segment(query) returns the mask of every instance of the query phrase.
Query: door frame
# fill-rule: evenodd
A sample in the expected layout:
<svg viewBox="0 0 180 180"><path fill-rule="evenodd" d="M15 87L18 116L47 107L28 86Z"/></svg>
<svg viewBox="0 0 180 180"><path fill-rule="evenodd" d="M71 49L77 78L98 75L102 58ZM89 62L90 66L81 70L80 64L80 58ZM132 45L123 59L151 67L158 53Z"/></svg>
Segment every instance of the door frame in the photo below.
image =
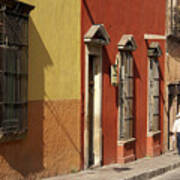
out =
<svg viewBox="0 0 180 180"><path fill-rule="evenodd" d="M86 170L89 166L89 65L90 55L94 56L96 61L97 61L98 74L94 76L96 76L94 81L95 85L94 84L95 88L94 95L96 97L94 103L95 107L94 108L95 112L94 113L95 117L93 119L95 125L94 127L93 140L96 145L96 148L93 148L93 150L95 155L95 159L94 166L100 166L102 161L102 46L97 44L86 44L85 49L85 99L85 106L84 113L85 111L84 138L84 167Z"/></svg>
<svg viewBox="0 0 180 180"><path fill-rule="evenodd" d="M97 63L98 74L96 75L95 76L95 87L94 96L96 97L95 100L94 104L96 108L95 107L95 112L92 114L95 114L95 118L93 118L95 123L93 137L93 144L95 141L95 145L93 150L95 155L95 161L93 166L98 166L102 164L102 132L102 78L103 75L102 70L102 56L103 46L108 45L110 41L110 38L103 24L95 24L93 25L92 25L84 36L85 50L85 94L84 105L85 103L84 112L84 144L84 169L88 168L89 162L89 131L88 133L89 126L88 128L89 120L89 106L88 108L89 100L89 59L90 55L96 57Z"/></svg>

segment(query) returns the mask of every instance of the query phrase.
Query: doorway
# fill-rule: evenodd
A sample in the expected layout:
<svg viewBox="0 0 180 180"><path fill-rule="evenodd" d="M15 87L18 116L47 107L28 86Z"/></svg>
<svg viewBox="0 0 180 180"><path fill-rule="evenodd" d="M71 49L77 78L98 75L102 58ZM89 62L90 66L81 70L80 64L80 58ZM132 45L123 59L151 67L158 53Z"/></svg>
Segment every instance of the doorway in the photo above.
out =
<svg viewBox="0 0 180 180"><path fill-rule="evenodd" d="M100 155L101 148L99 143L100 143L101 136L101 132L99 131L101 126L101 119L98 119L100 118L96 116L100 113L98 111L100 104L98 101L99 97L99 92L98 94L99 88L98 76L100 72L98 66L98 57L91 55L89 57L89 105L88 109L89 113L89 137L89 158L88 167L90 167L96 165L100 165L101 163L101 157L99 157Z"/></svg>
<svg viewBox="0 0 180 180"><path fill-rule="evenodd" d="M172 130L174 122L176 118L176 114L180 111L180 93L179 89L180 85L178 84L170 84L168 87L168 93L169 91L168 98L168 149L170 150L174 150L176 147L176 143L175 145L173 140L172 139L172 135L171 137L170 133Z"/></svg>
<svg viewBox="0 0 180 180"><path fill-rule="evenodd" d="M100 166L102 163L102 119L101 115L102 107L102 60L101 55L97 53L91 54L91 53L87 55L86 68L86 99L85 106L86 104L85 111L85 142L85 168Z"/></svg>
<svg viewBox="0 0 180 180"><path fill-rule="evenodd" d="M110 38L103 24L96 24L92 25L84 36L85 48L85 97L84 102L85 106L84 111L84 169L89 167L100 166L102 163L102 55L103 47L109 44Z"/></svg>

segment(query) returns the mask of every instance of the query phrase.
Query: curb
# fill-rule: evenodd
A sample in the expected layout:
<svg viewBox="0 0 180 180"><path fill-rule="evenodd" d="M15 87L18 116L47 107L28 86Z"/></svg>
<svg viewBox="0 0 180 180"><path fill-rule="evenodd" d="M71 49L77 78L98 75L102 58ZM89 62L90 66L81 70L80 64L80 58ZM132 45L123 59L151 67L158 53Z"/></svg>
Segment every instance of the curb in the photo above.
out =
<svg viewBox="0 0 180 180"><path fill-rule="evenodd" d="M122 174L116 173L112 174L112 178L114 180L149 180L153 178L166 173L170 171L180 167L180 156L173 152L171 153L167 153L157 157L149 159L148 158L140 159L136 161L129 163L124 166L120 166L119 164L113 164L104 166L99 168L95 168L94 171L89 170L81 171L77 173L73 174L61 175L53 177L46 178L42 178L42 180L77 180L75 179L84 180L84 179L91 180L100 180L106 179L110 180L105 176L104 176L100 174L104 172L104 170L111 170L106 173L107 176L108 174L111 176L109 173L114 172L113 169L116 168L122 169L125 168L130 168L131 172L122 172ZM88 175L90 174L94 174L92 176Z"/></svg>
<svg viewBox="0 0 180 180"><path fill-rule="evenodd" d="M139 173L139 174L134 176L122 179L120 180L148 180L155 177L163 174L167 172L176 168L180 167L180 162L176 162L178 163L175 163L168 165L167 166L156 169L152 169L146 172Z"/></svg>

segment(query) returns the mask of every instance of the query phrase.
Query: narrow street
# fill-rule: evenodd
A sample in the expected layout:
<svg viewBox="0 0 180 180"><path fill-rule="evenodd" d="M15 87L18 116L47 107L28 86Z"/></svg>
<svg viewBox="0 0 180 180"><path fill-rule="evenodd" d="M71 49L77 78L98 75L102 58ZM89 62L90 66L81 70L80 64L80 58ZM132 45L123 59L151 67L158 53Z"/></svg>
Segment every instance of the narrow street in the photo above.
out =
<svg viewBox="0 0 180 180"><path fill-rule="evenodd" d="M153 180L180 180L180 168L178 168L176 169L164 174L152 179Z"/></svg>
<svg viewBox="0 0 180 180"><path fill-rule="evenodd" d="M61 175L54 177L49 178L45 178L42 180L135 180L133 179L142 180L148 180L152 178L152 180L167 180L180 180L180 157L174 152L169 152L153 158L146 158L140 159L136 161L122 165L118 164L113 164L93 169L89 169L87 170L69 174L65 175ZM173 175L169 173L174 172ZM169 176L167 175L170 174Z"/></svg>

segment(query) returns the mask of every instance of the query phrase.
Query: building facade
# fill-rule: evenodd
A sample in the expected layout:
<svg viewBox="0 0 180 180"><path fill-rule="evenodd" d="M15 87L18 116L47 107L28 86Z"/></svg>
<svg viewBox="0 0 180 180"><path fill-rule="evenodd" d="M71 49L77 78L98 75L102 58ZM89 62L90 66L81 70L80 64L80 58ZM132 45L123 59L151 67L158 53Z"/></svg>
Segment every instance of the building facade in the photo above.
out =
<svg viewBox="0 0 180 180"><path fill-rule="evenodd" d="M0 179L36 179L79 170L81 161L80 124L80 1L62 0L64 1L54 0L47 0L43 1L39 0L25 0L20 1L34 7L29 16L29 30L28 34L29 48L28 52L29 56L28 65L28 124L26 136L19 140L11 140L1 144L0 153L1 168L0 173ZM12 11L22 4L17 3L13 5ZM21 8L26 10L26 5L23 3ZM3 1L1 5L6 6L7 1Z"/></svg>
<svg viewBox="0 0 180 180"><path fill-rule="evenodd" d="M81 89L83 106L82 109L82 117L85 131L84 136L85 149L84 150L85 157L84 162L85 168L91 164L96 165L96 155L93 162L93 154L99 154L97 158L97 164L102 161L105 164L118 162L122 163L146 156L153 156L163 152L163 106L164 90L165 40L160 37L152 35L165 35L165 14L166 4L164 1L154 2L143 2L138 1L128 2L114 0L104 3L100 0L95 2L85 0L82 1L81 28L81 45L82 90ZM95 64L98 58L103 62L99 65L101 69L99 73L100 79L96 80L97 72L94 77L93 88L90 83L92 79L88 79L93 73L90 68L93 69L92 60ZM111 73L110 68L112 64L117 65L118 86L111 85ZM98 93L102 97L98 105L88 99L94 93L94 97ZM161 51L160 55L152 55L150 51ZM100 122L97 126L93 126L96 121L97 115ZM96 92L96 86L102 87L100 92ZM106 41L101 43L94 41L98 39ZM94 89L93 93L88 92L90 88ZM103 30L101 30L102 26L97 27L98 24L103 24ZM95 132L91 131L91 127L96 128ZM94 52L100 48L98 55ZM100 146L98 150L94 146ZM151 35L146 38L145 34ZM117 64L119 55L120 62ZM94 137L100 137L98 140ZM99 107L99 112L96 111Z"/></svg>
<svg viewBox="0 0 180 180"><path fill-rule="evenodd" d="M2 142L0 150L0 179L35 179L52 176L59 174L74 172L84 169L114 163L124 163L148 156L155 156L164 152L164 140L167 139L164 131L166 126L164 122L165 84L165 55L166 41L164 37L166 28L166 2L162 0L143 1L137 0L132 1L114 0L98 0L94 1L86 0L22 0L13 2L10 9L13 13L16 9L21 16L29 9L27 19L29 25L28 30L28 81L28 85L24 90L28 90L27 124L24 136L17 140L10 138ZM4 45L11 46L9 39L5 36ZM0 2L2 8L7 6L7 0Z"/></svg>
<svg viewBox="0 0 180 180"><path fill-rule="evenodd" d="M166 96L165 117L164 122L166 123L165 128L165 134L164 143L166 150L171 150L175 149L175 146L170 135L170 131L172 131L173 124L175 119L176 119L176 115L179 111L180 97L180 76L179 69L180 65L179 56L180 56L179 51L179 40L180 24L179 26L180 18L180 13L179 9L180 5L180 1L178 0L174 1L168 0L167 3L167 19L166 24L167 22L166 30L167 42L166 46L167 52L165 71L166 87Z"/></svg>

